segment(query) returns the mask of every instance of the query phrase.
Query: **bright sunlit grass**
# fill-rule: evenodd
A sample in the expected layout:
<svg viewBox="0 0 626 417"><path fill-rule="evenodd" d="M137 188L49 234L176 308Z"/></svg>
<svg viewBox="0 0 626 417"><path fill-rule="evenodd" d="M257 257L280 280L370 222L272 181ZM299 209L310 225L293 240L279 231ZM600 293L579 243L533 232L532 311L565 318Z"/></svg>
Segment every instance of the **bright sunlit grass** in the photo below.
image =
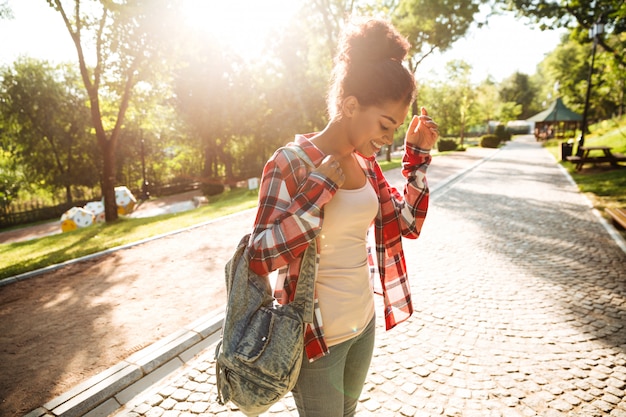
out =
<svg viewBox="0 0 626 417"><path fill-rule="evenodd" d="M582 172L576 172L575 165L569 162L560 162L568 171L583 193L587 194L595 207L600 209L610 207L626 207L626 167L614 169ZM607 120L590 127L591 133L585 137L585 146L608 146L612 148L612 152L626 154L626 116L619 120ZM546 143L546 147L556 159L560 161L560 141L553 140Z"/></svg>
<svg viewBox="0 0 626 417"><path fill-rule="evenodd" d="M212 198L210 204L187 212L135 219L129 218L121 218L112 223L99 224L73 231L24 242L0 244L0 280L9 277L109 249L200 224L213 219L254 207L257 202L257 193L246 190L234 190Z"/></svg>

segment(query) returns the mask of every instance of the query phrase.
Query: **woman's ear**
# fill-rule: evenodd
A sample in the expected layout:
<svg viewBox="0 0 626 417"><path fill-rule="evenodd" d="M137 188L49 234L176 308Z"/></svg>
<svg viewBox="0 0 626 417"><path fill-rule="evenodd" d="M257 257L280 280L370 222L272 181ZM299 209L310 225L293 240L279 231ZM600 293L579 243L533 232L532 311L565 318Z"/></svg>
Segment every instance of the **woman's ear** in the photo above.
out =
<svg viewBox="0 0 626 417"><path fill-rule="evenodd" d="M357 98L353 96L348 96L343 100L341 108L342 116L346 118L350 118L354 116L359 107L359 103Z"/></svg>

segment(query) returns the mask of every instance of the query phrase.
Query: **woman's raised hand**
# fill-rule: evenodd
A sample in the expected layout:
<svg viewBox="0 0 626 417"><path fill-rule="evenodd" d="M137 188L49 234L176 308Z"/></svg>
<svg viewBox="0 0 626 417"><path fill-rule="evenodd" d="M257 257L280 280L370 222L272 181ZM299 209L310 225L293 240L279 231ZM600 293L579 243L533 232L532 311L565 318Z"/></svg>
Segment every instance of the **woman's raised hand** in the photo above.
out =
<svg viewBox="0 0 626 417"><path fill-rule="evenodd" d="M425 150L430 150L435 144L439 136L438 126L427 113L426 109L422 106L421 111L421 115L415 115L411 122L405 138L406 142Z"/></svg>

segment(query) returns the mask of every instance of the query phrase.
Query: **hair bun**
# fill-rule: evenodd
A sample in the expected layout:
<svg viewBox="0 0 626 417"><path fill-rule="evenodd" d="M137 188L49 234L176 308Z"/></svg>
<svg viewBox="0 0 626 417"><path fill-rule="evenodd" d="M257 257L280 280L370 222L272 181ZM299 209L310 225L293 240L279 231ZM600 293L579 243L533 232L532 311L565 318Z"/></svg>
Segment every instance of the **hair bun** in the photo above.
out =
<svg viewBox="0 0 626 417"><path fill-rule="evenodd" d="M397 31L391 24L383 20L369 20L359 25L351 25L347 27L343 34L344 38L342 43L343 49L339 51L337 58L347 64L360 64L368 62L391 60L402 62L406 56L410 47L408 41L401 35Z"/></svg>

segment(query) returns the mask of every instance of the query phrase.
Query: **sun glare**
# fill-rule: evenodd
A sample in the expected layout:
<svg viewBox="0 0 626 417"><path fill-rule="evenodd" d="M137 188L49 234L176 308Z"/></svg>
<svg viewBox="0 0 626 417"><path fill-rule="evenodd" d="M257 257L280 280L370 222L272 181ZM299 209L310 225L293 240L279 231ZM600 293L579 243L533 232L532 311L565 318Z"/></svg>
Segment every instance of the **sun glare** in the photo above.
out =
<svg viewBox="0 0 626 417"><path fill-rule="evenodd" d="M184 16L188 25L203 30L219 41L233 48L243 59L254 60L260 56L265 40L272 30L284 27L294 16L301 2L293 0L187 0L184 3Z"/></svg>

